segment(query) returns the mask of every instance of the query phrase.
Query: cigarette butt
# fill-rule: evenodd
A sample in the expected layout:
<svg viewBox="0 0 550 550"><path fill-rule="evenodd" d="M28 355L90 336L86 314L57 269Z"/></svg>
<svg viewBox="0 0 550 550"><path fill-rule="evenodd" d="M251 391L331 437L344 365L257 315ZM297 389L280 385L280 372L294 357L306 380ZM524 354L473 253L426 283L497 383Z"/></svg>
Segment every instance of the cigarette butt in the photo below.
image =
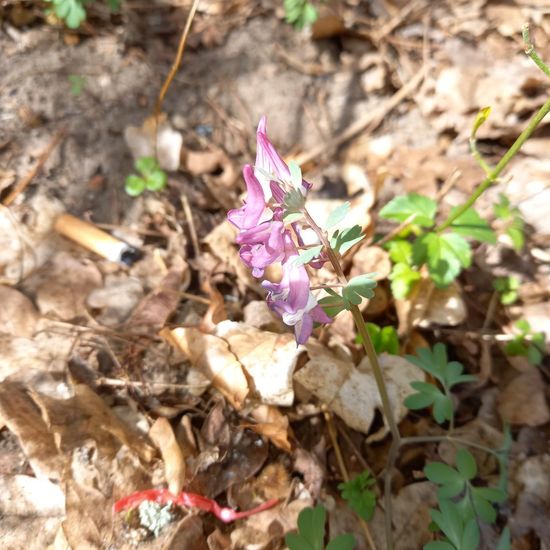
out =
<svg viewBox="0 0 550 550"><path fill-rule="evenodd" d="M56 232L68 238L91 251L110 261L131 265L143 255L140 250L125 242L120 240L89 223L68 214L63 214L57 218L54 227Z"/></svg>

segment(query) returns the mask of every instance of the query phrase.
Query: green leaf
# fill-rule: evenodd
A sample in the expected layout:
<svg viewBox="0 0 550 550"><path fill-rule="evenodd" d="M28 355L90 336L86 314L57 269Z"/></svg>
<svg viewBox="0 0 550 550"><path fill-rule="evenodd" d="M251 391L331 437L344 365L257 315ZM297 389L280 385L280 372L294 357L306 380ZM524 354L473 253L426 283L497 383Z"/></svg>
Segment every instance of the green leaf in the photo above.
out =
<svg viewBox="0 0 550 550"><path fill-rule="evenodd" d="M302 510L299 515L298 520L298 534L290 534L285 537L285 541L291 550L323 550L324 546L324 536L326 511L323 506L319 505L314 508L309 507Z"/></svg>
<svg viewBox="0 0 550 550"><path fill-rule="evenodd" d="M342 290L342 295L344 303L348 302L355 305L359 305L362 301L362 297L369 299L374 296L373 290L377 285L376 281L372 278L375 273L369 273L354 277L348 281L347 285Z"/></svg>
<svg viewBox="0 0 550 550"><path fill-rule="evenodd" d="M362 232L362 228L358 225L355 225L350 228L345 229L341 231L337 229L333 234L330 241L331 248L341 254L343 254L356 244L365 238L365 236Z"/></svg>
<svg viewBox="0 0 550 550"><path fill-rule="evenodd" d="M478 496L490 502L499 503L504 502L507 497L506 493L502 490L498 488L492 487L473 487L472 490L473 494Z"/></svg>
<svg viewBox="0 0 550 550"><path fill-rule="evenodd" d="M133 197L138 196L144 191L146 187L146 183L143 179L136 175L132 174L127 177L125 181L125 190L127 194Z"/></svg>
<svg viewBox="0 0 550 550"><path fill-rule="evenodd" d="M491 111L491 107L489 106L483 108L479 110L474 120L471 134L471 138L474 139L479 129L486 121L490 115Z"/></svg>
<svg viewBox="0 0 550 550"><path fill-rule="evenodd" d="M506 231L512 242L514 248L518 253L524 247L525 239L523 229L514 225L507 228Z"/></svg>
<svg viewBox="0 0 550 550"><path fill-rule="evenodd" d="M350 202L346 202L341 205L332 211L329 215L324 228L328 229L341 222L345 218L349 211L350 207Z"/></svg>
<svg viewBox="0 0 550 550"><path fill-rule="evenodd" d="M380 353L386 352L386 353L394 355L399 355L399 338L396 329L392 326L388 325L388 326L383 327L380 333L380 344L379 342Z"/></svg>
<svg viewBox="0 0 550 550"><path fill-rule="evenodd" d="M465 449L461 448L457 452L455 460L458 471L462 477L465 481L473 479L477 473L477 466L475 460L473 456L470 452Z"/></svg>
<svg viewBox="0 0 550 550"><path fill-rule="evenodd" d="M339 535L329 542L325 550L353 550L356 544L356 541L354 536L350 534L343 534Z"/></svg>
<svg viewBox="0 0 550 550"><path fill-rule="evenodd" d="M396 239L391 241L387 244L387 248L391 259L394 263L401 263L411 265L412 261L412 245L409 241L401 239Z"/></svg>
<svg viewBox="0 0 550 550"><path fill-rule="evenodd" d="M435 399L433 410L433 415L435 420L440 424L444 423L446 420L449 421L452 419L454 412L453 406L453 402L451 397L446 395L440 395L442 396Z"/></svg>
<svg viewBox="0 0 550 550"><path fill-rule="evenodd" d="M323 244L316 246L306 250L300 253L299 256L292 260L293 264L297 266L302 265L308 264L310 262L320 254L323 248Z"/></svg>
<svg viewBox="0 0 550 550"><path fill-rule="evenodd" d="M455 481L447 484L439 488L437 492L438 499L446 499L453 498L457 496L464 491L464 481Z"/></svg>
<svg viewBox="0 0 550 550"><path fill-rule="evenodd" d="M435 396L425 393L420 392L407 396L404 401L404 404L408 409L413 410L417 410L425 408L432 405L435 399Z"/></svg>
<svg viewBox="0 0 550 550"><path fill-rule="evenodd" d="M474 517L466 523L462 537L460 549L463 550L474 550L478 548L480 540L480 534L479 527Z"/></svg>
<svg viewBox="0 0 550 550"><path fill-rule="evenodd" d="M502 532L498 542L495 550L510 550L511 548L511 543L510 530L508 526L506 526Z"/></svg>
<svg viewBox="0 0 550 550"><path fill-rule="evenodd" d="M430 542L424 546L424 550L456 550L456 549L451 543L443 541L432 541L434 542Z"/></svg>
<svg viewBox="0 0 550 550"><path fill-rule="evenodd" d="M70 88L71 94L77 97L81 94L86 82L86 78L81 75L73 74L68 75L68 80L70 84Z"/></svg>
<svg viewBox="0 0 550 550"><path fill-rule="evenodd" d="M456 548L460 548L462 538L463 524L457 505L448 500L440 500L439 505L441 511L437 510L430 510L430 512L432 519L449 540Z"/></svg>
<svg viewBox="0 0 550 550"><path fill-rule="evenodd" d="M474 492L472 495L472 500L474 508L476 514L480 519L486 523L495 523L497 514L495 509L492 504Z"/></svg>
<svg viewBox="0 0 550 550"><path fill-rule="evenodd" d="M443 234L432 233L428 233L416 239L413 245L413 257L414 261L418 266L427 263L429 273L436 286L440 288L448 286L459 274L463 267L470 267L472 251L469 244L463 237L455 233L448 232Z"/></svg>
<svg viewBox="0 0 550 550"><path fill-rule="evenodd" d="M148 190L153 191L159 191L163 189L166 185L167 181L167 176L165 172L161 170L158 170L148 174L146 178L146 186Z"/></svg>
<svg viewBox="0 0 550 550"><path fill-rule="evenodd" d="M496 244L497 240L496 235L489 225L488 222L481 217L476 210L470 208L452 222L451 226L455 233L478 240L478 241L485 242L492 244ZM452 216L460 207L457 206L451 209L450 215Z"/></svg>
<svg viewBox="0 0 550 550"><path fill-rule="evenodd" d="M509 276L507 277L498 277L493 281L493 285L494 289L498 292L500 296L500 300L503 305L511 305L517 300L518 296L518 290L520 285L520 281L518 277L514 276Z"/></svg>
<svg viewBox="0 0 550 550"><path fill-rule="evenodd" d="M344 304L341 297L326 296L318 300L318 303L329 317L334 318L342 311L345 309Z"/></svg>
<svg viewBox="0 0 550 550"><path fill-rule="evenodd" d="M137 159L135 163L135 167L137 171L141 173L143 176L148 177L152 173L160 170L158 163L154 157L145 156Z"/></svg>
<svg viewBox="0 0 550 550"><path fill-rule="evenodd" d="M527 335L531 332L531 328L530 324L527 320L523 319L519 319L515 324L515 326L523 335Z"/></svg>
<svg viewBox="0 0 550 550"><path fill-rule="evenodd" d="M78 28L82 22L86 19L86 12L83 6L82 0L53 0L54 11L57 17L65 21L65 23L69 28L74 29Z"/></svg>
<svg viewBox="0 0 550 550"><path fill-rule="evenodd" d="M300 191L296 189L294 189L285 194L283 203L285 214L283 217L284 218L287 213L296 213L301 212L304 206L305 202L304 197Z"/></svg>
<svg viewBox="0 0 550 550"><path fill-rule="evenodd" d="M531 365L541 365L543 358L543 354L536 345L530 344L527 349L527 359Z"/></svg>
<svg viewBox="0 0 550 550"><path fill-rule="evenodd" d="M464 483L463 480L458 471L444 463L438 462L433 462L426 465L424 469L425 476L432 482L441 485L457 482Z"/></svg>
<svg viewBox="0 0 550 550"><path fill-rule="evenodd" d="M437 379L442 383L444 383L447 364L447 354L446 347L443 343L439 342L433 346L433 351L428 348L417 348L416 350L417 356L407 355L404 357L410 362Z"/></svg>
<svg viewBox="0 0 550 550"><path fill-rule="evenodd" d="M293 187L297 190L301 189L303 179L302 174L301 168L296 162L291 160L288 164L288 166L290 173L290 181Z"/></svg>
<svg viewBox="0 0 550 550"><path fill-rule="evenodd" d="M393 296L397 299L403 299L407 297L411 291L414 285L421 277L420 273L405 263L398 263L393 266L391 273L388 277L391 282L391 288Z"/></svg>
<svg viewBox="0 0 550 550"><path fill-rule="evenodd" d="M401 223L413 215L415 216L412 224L424 227L433 227L437 207L436 202L429 198L415 193L410 193L406 195L396 197L384 206L379 213L381 217Z"/></svg>
<svg viewBox="0 0 550 550"><path fill-rule="evenodd" d="M376 481L371 477L370 472L366 470L349 481L338 485L338 488L351 509L361 518L368 522L373 517L376 506L376 495L371 488Z"/></svg>

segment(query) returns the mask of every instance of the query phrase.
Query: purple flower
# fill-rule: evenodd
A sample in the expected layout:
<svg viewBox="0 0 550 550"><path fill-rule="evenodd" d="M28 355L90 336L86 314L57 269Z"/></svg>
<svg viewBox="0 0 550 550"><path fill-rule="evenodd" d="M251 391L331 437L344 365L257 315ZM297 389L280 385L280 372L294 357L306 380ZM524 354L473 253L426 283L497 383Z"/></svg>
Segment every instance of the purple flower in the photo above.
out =
<svg viewBox="0 0 550 550"><path fill-rule="evenodd" d="M262 278L266 267L277 262L282 262L283 274L281 281L277 283L263 281L262 285L268 292L267 300L269 307L281 316L284 323L294 327L297 344L305 343L311 334L314 322L329 323L333 321L318 304L316 299L310 289L310 281L305 267L297 262L298 252L292 238L293 233L302 247L302 241L299 225L292 223L293 232L282 220L283 212L282 206L286 192L291 184L291 171L269 140L266 133L266 120L263 116L257 128L257 154L254 169L248 164L243 170L247 191L246 201L243 206L228 213L228 219L239 231L236 241L241 245L240 254L243 263L252 269L253 277ZM311 184L302 179L301 191L304 197ZM321 258L310 264L318 268L326 259Z"/></svg>
<svg viewBox="0 0 550 550"><path fill-rule="evenodd" d="M245 203L241 208L230 210L227 216L229 221L239 229L244 230L251 229L257 226L263 216L266 220L270 219L269 215L272 211L265 212L268 210L264 193L261 184L255 176L251 166L245 165L243 173L247 189L247 199Z"/></svg>
<svg viewBox="0 0 550 550"><path fill-rule="evenodd" d="M310 289L310 282L305 266L296 263L298 253L293 244L289 235L285 235L287 254L286 261L282 264L283 270L283 277L279 283L273 283L265 280L261 285L268 291L267 302L270 308L281 316L284 323L290 326L294 326L296 340L298 344L304 344L312 333L314 322L323 323L329 323L333 321L318 304Z"/></svg>

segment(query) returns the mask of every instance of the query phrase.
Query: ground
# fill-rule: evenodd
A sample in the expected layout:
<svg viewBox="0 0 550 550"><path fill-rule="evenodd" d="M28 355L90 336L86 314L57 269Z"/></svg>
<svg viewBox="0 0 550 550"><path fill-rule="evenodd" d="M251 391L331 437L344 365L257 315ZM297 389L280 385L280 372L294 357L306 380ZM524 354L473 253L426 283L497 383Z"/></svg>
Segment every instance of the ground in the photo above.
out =
<svg viewBox="0 0 550 550"><path fill-rule="evenodd" d="M469 197L486 176L469 149L472 126L479 110L490 105L492 113L478 131L477 148L491 167L499 160L550 95L550 80L526 54L520 30L528 22L539 57L550 62L550 18L546 0L430 2L339 0L320 4L317 24L299 31L285 22L282 0L200 0L180 66L163 99L157 146L148 138L159 92L171 68L192 2L185 0L123 1L120 13L111 14L101 2L90 5L86 22L74 32L45 12L40 2L0 1L0 364L0 482L2 489L0 536L3 548L280 548L303 508L321 502L328 511L326 538L353 532L357 548L385 548L383 490L390 442L371 368L346 311L299 348L288 328L266 308L264 291L240 260L226 212L242 204L242 165L255 162L257 121L265 114L269 137L286 159L297 161L312 187L309 210L321 220L348 198L353 202L346 222L359 224L367 238L342 257L346 276L376 271L378 284L374 298L360 306L365 321L397 328L399 350L380 355L394 409L403 436L439 436L444 433L427 410L410 411L402 405L412 382L426 377L405 355L441 342L477 381L454 391L455 435L498 450L511 429L506 501L498 506L496 523L482 523L480 548L496 548L498 536L507 524L515 550L548 548L550 493L548 349L543 342L538 362L505 353L524 319L532 332L550 338L550 252L549 127L546 120L475 206L498 236L494 243L472 240L473 260L446 289L435 288L425 272L408 297L396 300L391 291L389 252L379 243L397 226L379 212L395 196L415 192L437 200L439 221ZM426 480L424 465L438 459L453 465L456 449L447 441L406 446L391 466L395 548L416 550L431 540L429 508L437 505L435 485ZM175 507L173 520L154 537L136 514L112 513L113 502L136 491L169 487L214 498L222 505L246 511L274 497L282 501L273 509L227 524L193 507ZM141 258L126 265L79 241L68 240L58 220L64 213L86 221L140 250ZM366 468L377 478L378 505L368 528L373 542L336 488L348 472L353 476ZM130 197L123 188L143 152L156 154L169 179L165 190ZM516 247L493 209L503 193L524 222L525 244ZM495 457L476 450L477 483L494 487L500 477ZM496 277L518 277L517 299L504 305L492 286ZM315 273L319 284L335 278L327 266Z"/></svg>

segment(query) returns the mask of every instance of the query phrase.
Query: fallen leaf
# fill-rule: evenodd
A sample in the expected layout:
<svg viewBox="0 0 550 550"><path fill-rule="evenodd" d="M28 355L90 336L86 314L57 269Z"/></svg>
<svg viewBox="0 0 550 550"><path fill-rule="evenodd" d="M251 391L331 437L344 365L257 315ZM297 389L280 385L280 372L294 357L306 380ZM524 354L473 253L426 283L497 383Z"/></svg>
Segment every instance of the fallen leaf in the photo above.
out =
<svg viewBox="0 0 550 550"><path fill-rule="evenodd" d="M106 275L103 287L95 289L89 294L86 300L86 305L90 308L97 311L96 320L105 326L112 327L117 327L125 322L138 303L143 297L143 288L141 283L137 278L124 276Z"/></svg>
<svg viewBox="0 0 550 550"><path fill-rule="evenodd" d="M168 171L177 171L180 165L180 159L183 140L183 136L178 132L173 129L165 114L161 113L157 119L153 116L146 118L141 127L136 127L130 126L125 129L124 136L126 142L135 161L143 157L152 157L156 158L161 168Z"/></svg>
<svg viewBox="0 0 550 550"><path fill-rule="evenodd" d="M227 319L227 313L223 296L219 291L212 283L211 278L207 277L202 284L202 290L208 294L210 301L207 311L202 320L199 328L204 332L213 332L217 324Z"/></svg>
<svg viewBox="0 0 550 550"><path fill-rule="evenodd" d="M298 382L340 416L349 427L365 433L369 432L377 410L382 410L382 404L374 377L371 373L368 358L365 357L356 368L352 361L340 358L320 344L310 342L306 346L310 360L294 374L294 380ZM421 371L402 357L382 353L378 358L383 371L390 399L398 422L405 417L408 412L403 403L404 398L415 391L409 386L412 381L422 379ZM388 432L385 425L380 431L370 437L378 440Z"/></svg>
<svg viewBox="0 0 550 550"><path fill-rule="evenodd" d="M0 385L0 416L11 432L16 435L35 475L40 479L48 479L61 480L67 463L66 458L59 452L54 439L35 404L25 391L23 385L4 381Z"/></svg>
<svg viewBox="0 0 550 550"><path fill-rule="evenodd" d="M265 300L254 300L247 303L243 308L244 318L244 323L255 328L277 333L284 332L282 322L275 316Z"/></svg>
<svg viewBox="0 0 550 550"><path fill-rule="evenodd" d="M161 336L188 358L194 366L200 370L237 410L241 409L249 392L248 383L241 365L235 356L230 350L226 341L213 335L205 334L195 328L178 328L171 330L165 329L161 330Z"/></svg>
<svg viewBox="0 0 550 550"><path fill-rule="evenodd" d="M31 276L26 279L23 286L27 291L36 295L36 303L41 313L45 315L52 315L62 320L69 320L86 313L85 299L92 290L101 287L102 283L101 274L96 266L90 262L80 261L65 252L59 252Z"/></svg>
<svg viewBox="0 0 550 550"><path fill-rule="evenodd" d="M289 453L291 452L291 445L289 441L289 419L279 411L276 407L265 405L261 405L254 408L249 415L257 422L254 424L243 424L242 427L246 427L263 436L270 440L276 446L282 450Z"/></svg>
<svg viewBox="0 0 550 550"><path fill-rule="evenodd" d="M299 356L302 350L296 346L294 336L288 333L282 334L276 334L264 331L240 323L225 321L217 325L215 334L227 342L231 351L236 357L254 384L254 389L259 395L262 403L283 406L289 406L293 403L294 397L292 382L292 376Z"/></svg>
<svg viewBox="0 0 550 550"><path fill-rule="evenodd" d="M456 326L461 324L466 320L467 310L458 284L455 280L446 288L442 289L436 288L432 281L423 274L422 278L416 285L408 298L401 300L395 300L396 310L399 321L398 331L400 335L408 333L412 327L418 326L425 328L434 324L448 326Z"/></svg>
<svg viewBox="0 0 550 550"><path fill-rule="evenodd" d="M392 267L388 252L382 248L377 246L363 246L356 251L353 255L350 273L350 278L368 273L374 273L373 279L377 281L381 281L387 278L390 273Z"/></svg>
<svg viewBox="0 0 550 550"><path fill-rule="evenodd" d="M205 539L203 528L203 522L201 518L195 515L189 515L179 522L174 531L163 545L161 550L208 550L208 546Z"/></svg>
<svg viewBox="0 0 550 550"><path fill-rule="evenodd" d="M38 479L34 477L23 475L1 475L0 480L0 493L3 497L0 501L0 512L2 516L49 517L63 517L65 512L65 500L63 492L59 486L47 479Z"/></svg>
<svg viewBox="0 0 550 550"><path fill-rule="evenodd" d="M17 290L10 287L0 285L0 302L2 306L0 309L0 333L6 333L14 336L29 337L33 334L38 318L38 312L30 300L23 294Z"/></svg>
<svg viewBox="0 0 550 550"><path fill-rule="evenodd" d="M157 287L143 298L134 311L126 323L126 330L139 333L157 332L163 328L167 321L179 304L181 297L181 293L189 283L190 279L190 274L188 264L180 258L176 259L173 265Z"/></svg>
<svg viewBox="0 0 550 550"><path fill-rule="evenodd" d="M0 208L0 282L6 284L17 284L50 258L58 247L57 241L52 235L52 229L56 219L64 208L61 202L41 194L37 195L25 203L25 209L20 211L15 208Z"/></svg>
<svg viewBox="0 0 550 550"><path fill-rule="evenodd" d="M170 492L177 495L182 489L185 481L186 471L186 467L184 457L181 449L176 439L169 421L165 418L158 418L150 428L149 435L152 440L161 452L164 463L165 476Z"/></svg>
<svg viewBox="0 0 550 550"><path fill-rule="evenodd" d="M511 381L500 394L498 410L503 420L513 425L517 425L538 426L547 423L550 419L550 411L546 402L545 389L545 385L542 379L539 369L532 367Z"/></svg>

